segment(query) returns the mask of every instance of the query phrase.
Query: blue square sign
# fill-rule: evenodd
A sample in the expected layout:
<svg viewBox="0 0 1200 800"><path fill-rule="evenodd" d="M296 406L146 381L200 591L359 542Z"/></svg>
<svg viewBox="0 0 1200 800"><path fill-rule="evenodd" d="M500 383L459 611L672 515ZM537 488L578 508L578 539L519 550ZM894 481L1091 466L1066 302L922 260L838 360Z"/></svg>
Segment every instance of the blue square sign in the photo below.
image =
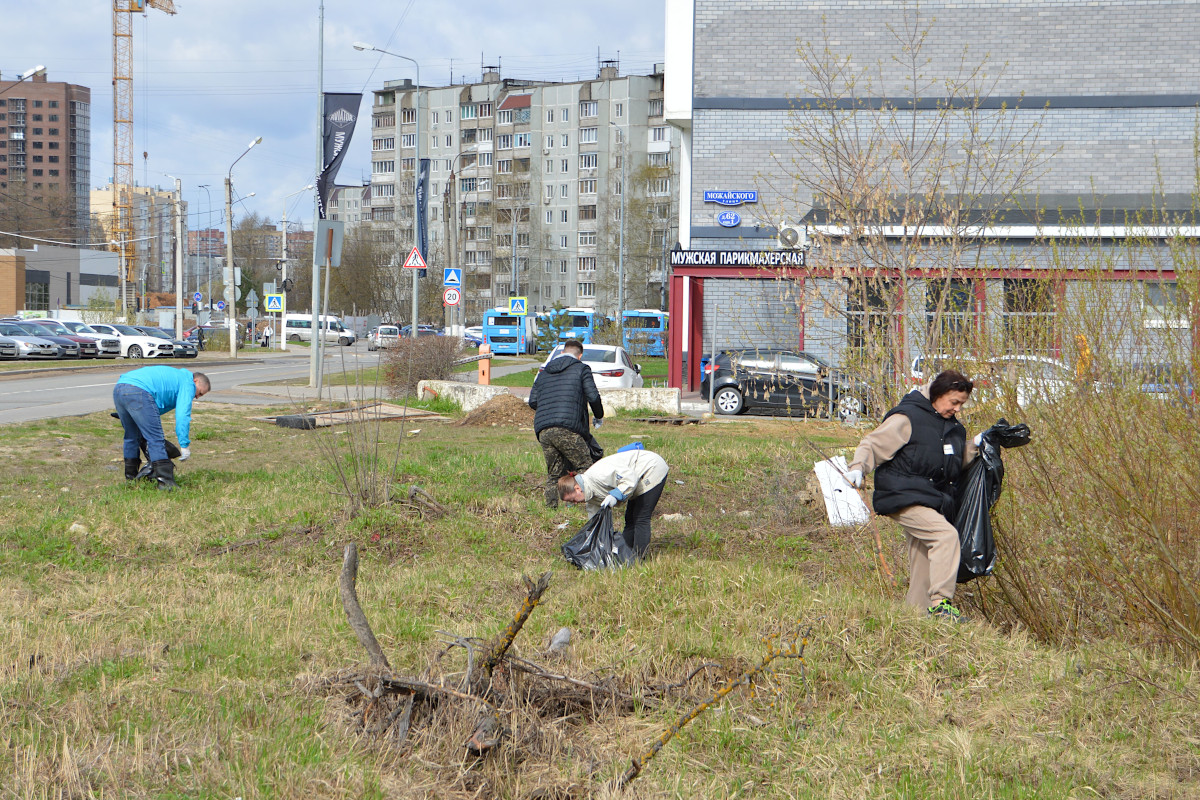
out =
<svg viewBox="0 0 1200 800"><path fill-rule="evenodd" d="M462 270L459 268L444 268L444 276L443 287L461 287L462 283Z"/></svg>

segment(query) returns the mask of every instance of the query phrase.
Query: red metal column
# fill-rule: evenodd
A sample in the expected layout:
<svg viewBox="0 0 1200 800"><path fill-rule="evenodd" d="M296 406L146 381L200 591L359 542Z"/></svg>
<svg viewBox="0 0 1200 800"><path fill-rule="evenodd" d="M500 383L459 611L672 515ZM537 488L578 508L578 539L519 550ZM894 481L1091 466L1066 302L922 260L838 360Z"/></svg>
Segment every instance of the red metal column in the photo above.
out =
<svg viewBox="0 0 1200 800"><path fill-rule="evenodd" d="M703 344L703 316L704 306L703 301L705 278L692 278L691 283L691 288L689 300L689 308L690 322L688 334L689 355L688 364L688 391L698 391L701 378L701 363Z"/></svg>

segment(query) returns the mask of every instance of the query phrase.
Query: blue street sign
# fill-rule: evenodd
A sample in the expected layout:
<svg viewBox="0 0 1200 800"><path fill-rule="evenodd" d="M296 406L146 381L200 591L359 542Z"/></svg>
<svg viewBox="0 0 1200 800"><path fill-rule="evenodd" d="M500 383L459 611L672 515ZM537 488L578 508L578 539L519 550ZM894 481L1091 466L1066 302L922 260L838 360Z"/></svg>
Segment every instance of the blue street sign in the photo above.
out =
<svg viewBox="0 0 1200 800"><path fill-rule="evenodd" d="M462 283L461 277L462 271L460 268L444 268L444 276L443 287L461 287Z"/></svg>
<svg viewBox="0 0 1200 800"><path fill-rule="evenodd" d="M731 211L724 211L717 215L717 220L720 225L724 227L735 227L739 225L741 221L741 217L737 212Z"/></svg>
<svg viewBox="0 0 1200 800"><path fill-rule="evenodd" d="M274 293L264 295L266 312L282 312L283 308L283 295Z"/></svg>
<svg viewBox="0 0 1200 800"><path fill-rule="evenodd" d="M221 300L217 302L216 306L218 310L222 310L223 311L226 305L224 301L222 300Z"/></svg>
<svg viewBox="0 0 1200 800"><path fill-rule="evenodd" d="M202 301L203 297L202 292L196 291L193 296L193 300L198 303Z"/></svg>
<svg viewBox="0 0 1200 800"><path fill-rule="evenodd" d="M509 314L514 315L527 315L527 297L509 297Z"/></svg>
<svg viewBox="0 0 1200 800"><path fill-rule="evenodd" d="M706 190L703 196L703 200L706 204L712 202L727 206L736 206L745 203L758 203L757 191Z"/></svg>

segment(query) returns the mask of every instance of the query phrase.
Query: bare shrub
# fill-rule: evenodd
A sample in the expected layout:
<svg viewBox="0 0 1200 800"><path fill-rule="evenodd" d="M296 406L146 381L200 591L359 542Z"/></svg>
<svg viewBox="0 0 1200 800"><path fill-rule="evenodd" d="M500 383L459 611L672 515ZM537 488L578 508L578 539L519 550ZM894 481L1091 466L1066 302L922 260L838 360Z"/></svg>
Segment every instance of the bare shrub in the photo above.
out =
<svg viewBox="0 0 1200 800"><path fill-rule="evenodd" d="M393 397L415 396L418 382L422 380L448 380L453 373L456 359L460 358L461 342L457 337L443 336L422 337L401 339L396 346L387 350L384 359L384 381Z"/></svg>

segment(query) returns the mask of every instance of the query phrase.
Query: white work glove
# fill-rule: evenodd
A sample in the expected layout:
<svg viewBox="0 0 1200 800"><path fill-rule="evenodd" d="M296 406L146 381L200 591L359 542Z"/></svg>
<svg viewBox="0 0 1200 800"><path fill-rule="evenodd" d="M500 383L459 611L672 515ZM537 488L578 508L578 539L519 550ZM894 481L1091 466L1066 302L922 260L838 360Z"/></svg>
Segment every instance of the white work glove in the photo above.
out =
<svg viewBox="0 0 1200 800"><path fill-rule="evenodd" d="M983 439L983 433L981 432L975 436L973 440L973 444L978 448L981 444Z"/></svg>
<svg viewBox="0 0 1200 800"><path fill-rule="evenodd" d="M600 418L595 418L593 421L593 427L597 428L601 426L604 419Z"/></svg>
<svg viewBox="0 0 1200 800"><path fill-rule="evenodd" d="M190 447L180 447L180 453L179 460L183 461L187 460L190 456Z"/></svg>
<svg viewBox="0 0 1200 800"><path fill-rule="evenodd" d="M863 478L863 474L861 470L855 469L843 473L843 478L853 487L857 489L862 486Z"/></svg>
<svg viewBox="0 0 1200 800"><path fill-rule="evenodd" d="M614 495L610 494L605 496L601 503L601 509L614 507L617 503L617 499Z"/></svg>

